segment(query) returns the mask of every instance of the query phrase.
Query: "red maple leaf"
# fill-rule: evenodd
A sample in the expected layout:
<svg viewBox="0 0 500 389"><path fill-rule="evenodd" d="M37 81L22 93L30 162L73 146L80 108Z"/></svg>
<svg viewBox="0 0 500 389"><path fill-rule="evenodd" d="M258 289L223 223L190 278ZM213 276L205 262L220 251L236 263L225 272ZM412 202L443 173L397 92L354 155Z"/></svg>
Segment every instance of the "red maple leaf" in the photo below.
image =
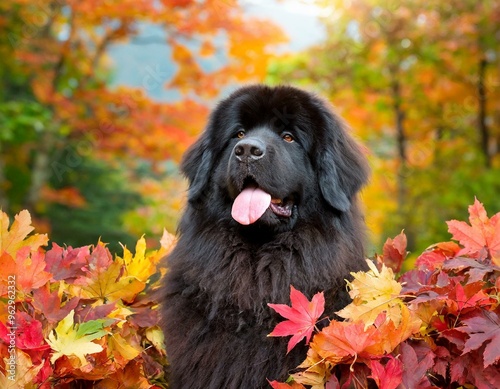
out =
<svg viewBox="0 0 500 389"><path fill-rule="evenodd" d="M434 365L435 354L430 350L424 347L420 350L418 346L414 347L403 341L400 346L401 360L404 367L402 378L403 387L409 388L428 387L428 380L425 373Z"/></svg>
<svg viewBox="0 0 500 389"><path fill-rule="evenodd" d="M448 226L448 231L452 234L454 239L460 242L465 248L458 254L468 254L474 256L479 256L486 249L492 261L497 265L500 260L500 212L488 219L486 211L482 203L475 199L474 205L469 206L469 215L470 226L465 222L454 220L447 222Z"/></svg>
<svg viewBox="0 0 500 389"><path fill-rule="evenodd" d="M407 245L407 239L405 234L402 231L401 233L394 238L395 239L388 238L385 243L383 247L383 263L387 266L391 268L397 274L401 269L402 264L408 253L406 249Z"/></svg>
<svg viewBox="0 0 500 389"><path fill-rule="evenodd" d="M494 312L483 310L479 315L461 320L467 325L463 327L456 328L456 330L467 333L470 338L466 340L463 354L479 349L483 345L485 345L483 356L484 358L484 367L486 368L500 359L500 317Z"/></svg>
<svg viewBox="0 0 500 389"><path fill-rule="evenodd" d="M372 373L371 377L376 383L379 389L395 389L402 383L403 366L402 362L391 355L388 355L389 360L384 366L377 360L372 360L370 363Z"/></svg>
<svg viewBox="0 0 500 389"><path fill-rule="evenodd" d="M44 315L47 320L52 323L57 323L67 316L70 311L76 307L79 301L79 297L74 297L66 301L64 305L63 304L57 289L52 292L50 292L48 285L45 287L41 287L33 292L33 297L32 304L34 308Z"/></svg>
<svg viewBox="0 0 500 389"><path fill-rule="evenodd" d="M325 301L323 291L314 295L310 302L302 293L291 286L290 301L291 299L291 306L283 304L268 304L269 307L273 309L282 316L288 320L282 322L276 325L275 329L267 336L287 336L292 335L287 348L287 353L291 351L296 345L300 341L305 337L308 345L318 319L324 311Z"/></svg>
<svg viewBox="0 0 500 389"><path fill-rule="evenodd" d="M66 280L66 282L72 283L77 278L85 275L84 268L88 263L88 259L90 256L90 246L86 246L73 249L70 245L66 250L55 243L52 244L52 249L47 252L45 260L46 262L46 271L52 272L54 280Z"/></svg>
<svg viewBox="0 0 500 389"><path fill-rule="evenodd" d="M484 282L478 281L479 282L469 283L464 286L459 282L456 284L454 289L450 291L449 297L446 301L450 311L452 314L464 313L463 310L473 309L477 307L483 307L491 305L492 303L488 294L483 291Z"/></svg>
<svg viewBox="0 0 500 389"><path fill-rule="evenodd" d="M421 270L427 269L431 271L442 267L444 262L450 258L454 258L460 250L460 246L453 242L441 242L431 246L427 249L417 258L416 263L417 268Z"/></svg>

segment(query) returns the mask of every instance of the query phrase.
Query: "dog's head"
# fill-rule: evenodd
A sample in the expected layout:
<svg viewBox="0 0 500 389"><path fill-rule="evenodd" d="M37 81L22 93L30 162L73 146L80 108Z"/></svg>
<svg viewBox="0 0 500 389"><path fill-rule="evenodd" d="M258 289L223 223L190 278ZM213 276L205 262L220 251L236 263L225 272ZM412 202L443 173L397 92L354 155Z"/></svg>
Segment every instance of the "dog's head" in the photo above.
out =
<svg viewBox="0 0 500 389"><path fill-rule="evenodd" d="M220 103L213 112L206 129L199 139L186 153L181 168L189 181L189 201L191 205L203 210L215 209L213 204L217 203L217 212L221 211L241 224L258 224L277 227L281 230L292 228L299 218L303 218L314 210L321 212L329 209L338 212L349 212L354 197L367 180L368 168L362 151L348 133L346 125L322 100L306 92L289 86L271 87L258 85L241 88Z"/></svg>

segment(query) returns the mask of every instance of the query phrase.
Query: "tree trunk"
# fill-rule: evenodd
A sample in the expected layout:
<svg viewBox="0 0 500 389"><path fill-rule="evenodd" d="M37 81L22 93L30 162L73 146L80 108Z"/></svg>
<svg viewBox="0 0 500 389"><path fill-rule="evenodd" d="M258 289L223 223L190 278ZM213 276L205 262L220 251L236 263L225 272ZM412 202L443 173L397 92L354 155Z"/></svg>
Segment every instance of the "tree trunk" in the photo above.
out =
<svg viewBox="0 0 500 389"><path fill-rule="evenodd" d="M486 121L487 90L485 84L486 70L488 62L485 57L482 57L479 62L477 87L478 103L478 114L477 118L480 135L480 143L481 151L484 156L485 165L487 168L491 168L492 160L489 149L490 139L490 133Z"/></svg>
<svg viewBox="0 0 500 389"><path fill-rule="evenodd" d="M31 172L31 183L25 202L25 207L31 211L35 211L38 201L39 203L41 191L47 182L50 176L50 155L55 139L51 129L47 129L42 136L40 144L36 151Z"/></svg>
<svg viewBox="0 0 500 389"><path fill-rule="evenodd" d="M401 90L399 81L395 78L391 84L393 104L393 108L395 117L395 127L396 131L397 153L399 162L397 182L398 194L398 208L402 210L406 202L407 192L406 184L407 168L407 141L404 126L404 121L405 117L404 112L401 106Z"/></svg>
<svg viewBox="0 0 500 389"><path fill-rule="evenodd" d="M3 162L2 153L2 144L0 141L0 210L2 210L6 213L8 211L9 203L7 196L5 192L6 183L5 172L4 174L5 169L4 160Z"/></svg>
<svg viewBox="0 0 500 389"><path fill-rule="evenodd" d="M402 101L401 86L396 74L393 74L393 79L391 83L391 87L396 134L397 150L397 155L399 162L397 174L397 200L398 210L401 222L401 229L405 229L405 233L407 237L408 247L411 250L415 243L415 239L409 200L409 193L407 181L409 172L408 168L407 145L407 137L404 124L405 118L405 113L401 103Z"/></svg>

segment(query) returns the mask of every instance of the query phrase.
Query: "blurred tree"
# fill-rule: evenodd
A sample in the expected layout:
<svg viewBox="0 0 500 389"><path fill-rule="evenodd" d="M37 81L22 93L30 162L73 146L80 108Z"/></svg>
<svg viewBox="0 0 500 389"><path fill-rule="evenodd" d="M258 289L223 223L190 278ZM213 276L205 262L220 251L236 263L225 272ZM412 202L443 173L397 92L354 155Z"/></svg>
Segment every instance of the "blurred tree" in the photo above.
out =
<svg viewBox="0 0 500 389"><path fill-rule="evenodd" d="M148 161L152 170L159 169L163 160L177 159L202 128L208 111L202 100L215 95L221 87L234 80L258 80L264 77L269 56L268 47L282 42L286 39L278 28L261 20L245 18L236 0L173 1L127 0L40 0L34 3L26 0L7 0L0 3L0 124L0 206L13 213L22 208L29 208L35 216L56 208L46 208L46 202L60 199L50 189L63 190L63 197L73 189L61 187L67 176L91 160L104 160L111 168L118 160L133 172L137 161ZM172 46L172 59L179 70L168 86L178 88L185 93L183 101L170 105L151 102L143 90L127 88L110 89L107 84L112 69L106 61L106 51L111 44L138 37L141 23L151 23L163 27L166 33L165 42ZM201 68L199 59L221 54L227 57L227 63L209 74Z"/></svg>
<svg viewBox="0 0 500 389"><path fill-rule="evenodd" d="M99 239L104 242L109 243L111 252L121 252L120 243L133 248L138 237L124 231L123 224L123 216L128 211L137 207L142 202L139 193L131 188L126 178L130 174L119 166L111 166L107 163L100 161L83 157L81 161L59 180L55 175L51 176L50 187L44 188L44 197L51 200L48 205L47 213L50 217L51 227L51 235L57 237L58 241L76 247L92 243L97 243ZM55 158L56 161L65 160L73 150L69 148Z"/></svg>
<svg viewBox="0 0 500 389"><path fill-rule="evenodd" d="M372 183L364 194L369 224L377 239L396 234L405 228L411 250L423 248L440 237L448 238L442 220L457 219L476 194L493 211L500 209L500 199L494 194L500 190L500 106L499 102L500 54L500 4L492 0L476 1L421 2L416 0L387 1L373 0L325 0L316 2L331 12L324 20L327 40L309 51L296 56L289 56L270 67L270 80L275 82L283 78L319 88L330 98L369 147L374 171Z"/></svg>

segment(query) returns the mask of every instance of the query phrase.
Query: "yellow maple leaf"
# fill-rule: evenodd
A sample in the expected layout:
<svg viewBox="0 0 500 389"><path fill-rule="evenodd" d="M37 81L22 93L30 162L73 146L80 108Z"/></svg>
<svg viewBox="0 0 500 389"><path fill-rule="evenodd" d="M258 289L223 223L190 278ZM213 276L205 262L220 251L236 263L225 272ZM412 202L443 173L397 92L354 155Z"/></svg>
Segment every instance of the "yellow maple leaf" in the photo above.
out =
<svg viewBox="0 0 500 389"><path fill-rule="evenodd" d="M135 252L135 256L128 250L126 246L123 246L124 253L122 259L125 266L126 275L135 277L139 280L144 282L154 273L156 268L156 264L151 260L153 256L146 256L146 242L143 235L137 242Z"/></svg>
<svg viewBox="0 0 500 389"><path fill-rule="evenodd" d="M126 275L137 278L139 281L146 282L151 275L155 273L159 262L163 257L169 253L175 244L175 236L164 230L163 235L160 241L161 246L159 250L154 250L147 254L146 253L146 241L143 235L137 242L134 256L124 245L124 251L123 258L117 257L117 258L122 260L125 266Z"/></svg>
<svg viewBox="0 0 500 389"><path fill-rule="evenodd" d="M5 252L6 252L14 258L16 257L16 252L22 247L29 246L31 252L37 251L40 246L45 246L48 242L48 238L46 234L36 234L27 238L27 236L35 229L31 224L31 218L30 213L26 210L24 210L15 216L14 221L9 229L10 220L7 214L3 212L0 212L0 255Z"/></svg>
<svg viewBox="0 0 500 389"><path fill-rule="evenodd" d="M162 355L166 355L166 353L164 341L164 334L162 330L158 326L154 326L154 327L147 328L145 333L146 337L153 345Z"/></svg>
<svg viewBox="0 0 500 389"><path fill-rule="evenodd" d="M106 302L111 302L121 300L128 302L133 301L137 294L141 292L145 287L145 283L132 276L122 276L123 265L121 260L118 257L108 268L99 268L94 270L91 278L88 279L88 284L82 287L80 297L87 298L99 298Z"/></svg>
<svg viewBox="0 0 500 389"><path fill-rule="evenodd" d="M298 367L305 370L299 371L291 375L296 383L304 385L310 385L312 389L323 389L331 374L332 364L322 357L313 349L309 348L306 359Z"/></svg>
<svg viewBox="0 0 500 389"><path fill-rule="evenodd" d="M366 260L370 270L365 272L350 273L354 278L352 282L347 282L350 296L354 301L336 314L342 317L354 321L362 320L365 324L365 329L374 323L380 313L385 313L388 320L392 320L398 327L401 321L401 308L403 301L398 297L403 286L395 280L393 270L383 265L380 272L372 261Z"/></svg>
<svg viewBox="0 0 500 389"><path fill-rule="evenodd" d="M80 368L88 364L85 355L97 353L103 350L102 346L91 341L101 338L108 333L104 328L114 320L94 320L79 324L74 324L74 310L72 310L64 319L59 322L57 326L48 336L46 340L54 352L50 360L52 364L59 358L63 356L75 356L80 362Z"/></svg>
<svg viewBox="0 0 500 389"><path fill-rule="evenodd" d="M127 361L133 360L136 357L143 351L141 347L137 344L135 344L125 339L119 334L115 332L109 339L108 343L108 347L109 353L116 357L115 353L118 353L121 357Z"/></svg>

